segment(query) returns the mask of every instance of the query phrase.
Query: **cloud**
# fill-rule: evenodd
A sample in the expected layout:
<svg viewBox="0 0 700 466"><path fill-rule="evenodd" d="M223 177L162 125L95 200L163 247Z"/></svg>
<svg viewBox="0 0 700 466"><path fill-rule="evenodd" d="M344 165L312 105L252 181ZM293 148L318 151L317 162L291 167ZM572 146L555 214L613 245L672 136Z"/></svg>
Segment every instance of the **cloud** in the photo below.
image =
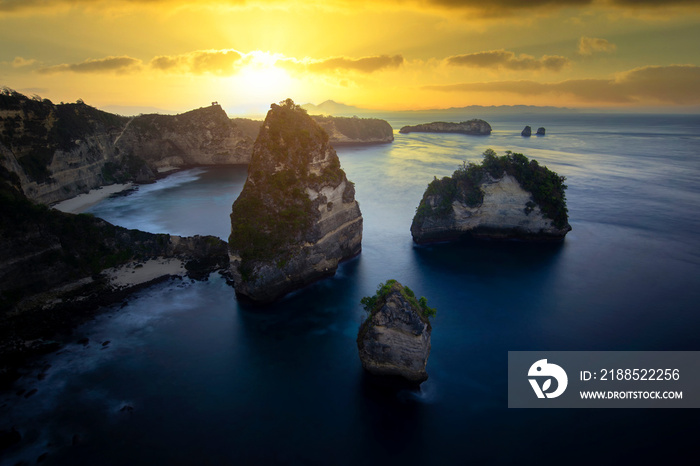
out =
<svg viewBox="0 0 700 466"><path fill-rule="evenodd" d="M405 60L403 56L399 55L391 56L383 55L358 58L340 57L336 57L324 59L311 59L307 58L302 60L292 58L282 59L277 62L281 67L298 71L306 71L314 73L329 73L347 71L356 71L362 73L371 73L386 69L397 68L404 64Z"/></svg>
<svg viewBox="0 0 700 466"><path fill-rule="evenodd" d="M570 60L561 56L553 56L545 55L538 59L532 56L523 54L516 57L515 53L504 50L493 50L461 55L451 56L446 59L447 64L454 66L461 66L485 68L536 71L542 70L559 71L570 64Z"/></svg>
<svg viewBox="0 0 700 466"><path fill-rule="evenodd" d="M591 55L595 52L612 52L616 50L616 45L612 43L605 39L599 38L592 38L583 36L579 39L578 48L578 53L581 55Z"/></svg>
<svg viewBox="0 0 700 466"><path fill-rule="evenodd" d="M568 95L583 103L630 104L628 103L692 105L700 103L700 86L696 86L700 79L700 66L690 65L672 65L668 66L649 66L638 68L621 73L610 79L587 79L567 80L556 83L541 83L529 80L469 83L439 86L427 86L423 89L447 92L486 92L509 93L527 96L534 96L547 94L556 95Z"/></svg>
<svg viewBox="0 0 700 466"><path fill-rule="evenodd" d="M80 63L70 64L62 64L41 68L37 71L42 74L51 74L64 72L85 73L102 73L107 72L126 73L135 71L141 68L141 60L126 56L112 56L99 59L89 59Z"/></svg>
<svg viewBox="0 0 700 466"><path fill-rule="evenodd" d="M152 59L149 66L163 71L199 74L203 74L208 73L220 75L232 75L236 73L240 66L244 64L244 54L232 49L225 49L221 50L212 50L196 51L185 54L170 56L159 56Z"/></svg>
<svg viewBox="0 0 700 466"><path fill-rule="evenodd" d="M17 68L19 68L29 66L37 62L35 59L26 59L22 57L18 56L14 58L14 59L11 63L12 67Z"/></svg>

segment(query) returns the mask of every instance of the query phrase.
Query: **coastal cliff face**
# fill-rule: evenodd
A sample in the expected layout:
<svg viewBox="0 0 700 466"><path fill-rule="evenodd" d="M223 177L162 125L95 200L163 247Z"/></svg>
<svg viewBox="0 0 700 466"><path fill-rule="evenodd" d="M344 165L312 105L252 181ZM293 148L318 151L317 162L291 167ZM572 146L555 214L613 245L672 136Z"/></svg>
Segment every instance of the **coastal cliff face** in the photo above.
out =
<svg viewBox="0 0 700 466"><path fill-rule="evenodd" d="M85 214L75 215L64 213L33 202L23 195L18 176L0 166L0 198L3 202L0 215L0 356L26 349L21 341L43 338L71 323L77 315L122 296L133 283L132 279L118 285L109 277L114 268L137 262L171 259L176 267L173 271L156 271L142 282L173 274L182 276L186 273L193 278L205 278L212 271L226 268L228 264L227 244L216 237L179 237L163 234L153 234L117 227L103 220Z"/></svg>
<svg viewBox="0 0 700 466"><path fill-rule="evenodd" d="M457 133L471 135L489 135L492 130L490 124L483 120L479 119L474 119L458 123L442 122L436 122L410 126L405 126L401 128L399 132L405 134L413 132L448 133Z"/></svg>
<svg viewBox="0 0 700 466"><path fill-rule="evenodd" d="M362 218L358 203L354 199L354 187L341 168L336 152L330 145L328 135L298 106L289 99L280 105L272 105L256 141L244 188L231 209L232 232L229 241L230 268L237 294L258 303L267 303L321 278L334 275L339 262L360 254L362 234Z"/></svg>
<svg viewBox="0 0 700 466"><path fill-rule="evenodd" d="M412 223L411 230L414 241L418 243L455 240L464 237L501 239L560 240L570 231L564 193L564 178L520 154L509 154L498 158L493 151L488 151L482 165L466 164L450 177L432 181L422 199Z"/></svg>
<svg viewBox="0 0 700 466"><path fill-rule="evenodd" d="M174 116L156 115L144 115L128 118L101 111L82 102L55 105L47 99L31 98L10 90L3 90L0 94L0 164L8 170L17 174L24 193L32 200L47 204L67 199L103 185L129 181L143 182L154 180L159 169L193 165L245 163L249 161L252 140L244 136L228 118L225 112L217 105Z"/></svg>
<svg viewBox="0 0 700 466"><path fill-rule="evenodd" d="M329 137L329 142L334 146L345 145L390 143L394 140L393 129L387 121L373 118L339 117L315 115L310 117L325 130ZM234 123L248 136L255 139L263 122L259 121L241 118L233 118Z"/></svg>
<svg viewBox="0 0 700 466"><path fill-rule="evenodd" d="M313 116L312 118L326 131L329 136L331 144L336 146L340 145L389 143L394 141L393 130L390 124L384 120L372 118Z"/></svg>
<svg viewBox="0 0 700 466"><path fill-rule="evenodd" d="M244 135L228 117L226 113L219 105L215 104L178 115L141 115L129 121L115 143L119 152L127 157L136 157L146 162L149 166L159 170L192 165L243 164L249 163L253 140Z"/></svg>
<svg viewBox="0 0 700 466"><path fill-rule="evenodd" d="M377 295L368 302L369 314L359 329L357 340L359 355L364 369L371 374L378 376L396 377L413 384L419 384L428 379L426 367L431 347L431 326L428 317L415 298L412 291L394 280L390 280L385 284L379 286Z"/></svg>

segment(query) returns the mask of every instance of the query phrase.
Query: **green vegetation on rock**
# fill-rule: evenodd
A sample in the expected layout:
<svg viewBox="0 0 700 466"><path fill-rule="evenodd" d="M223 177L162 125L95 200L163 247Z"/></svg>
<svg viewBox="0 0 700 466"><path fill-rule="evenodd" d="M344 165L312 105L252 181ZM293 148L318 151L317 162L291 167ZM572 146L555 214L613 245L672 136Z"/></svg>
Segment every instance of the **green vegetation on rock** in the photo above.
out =
<svg viewBox="0 0 700 466"><path fill-rule="evenodd" d="M0 110L5 111L7 115L0 123L0 143L19 154L18 161L29 177L38 182L46 182L51 177L48 168L57 150L68 151L76 146L76 142L97 133L117 130L125 125L129 118L108 113L87 105L81 99L74 103L54 105L49 99L42 99L37 96L31 98L12 90L5 88L0 91Z"/></svg>
<svg viewBox="0 0 700 466"><path fill-rule="evenodd" d="M320 214L317 205L308 197L307 187L318 191L325 186L337 187L346 177L335 152L327 156L326 151L332 150L328 143L328 136L300 106L288 99L277 105L273 104L257 138L249 168L248 179L240 195L233 205L231 217L232 231L229 240L230 249L241 257L240 271L245 281L252 279L254 261L275 261L279 267L284 264L292 257ZM319 173L310 171L314 160L324 160Z"/></svg>
<svg viewBox="0 0 700 466"><path fill-rule="evenodd" d="M456 200L470 207L477 207L482 203L484 194L480 186L486 174L495 179L499 179L505 174L513 176L519 183L523 189L531 193L534 203L529 203L525 209L528 214L538 205L545 216L553 221L554 225L559 228L566 227L568 220L568 211L566 204L565 191L567 187L564 183L566 177L560 176L534 160L529 160L525 155L508 151L501 157L491 149L486 149L481 164L464 162L450 177L436 178L429 184L417 209L415 222L433 214L438 217L449 215L452 210L452 203ZM434 196L440 201L435 205L430 205L429 198Z"/></svg>
<svg viewBox="0 0 700 466"><path fill-rule="evenodd" d="M421 310L421 315L425 318L430 318L435 317L437 312L435 308L430 308L427 303L427 299L424 297L417 299L414 292L408 286L402 286L397 280L391 279L384 283L380 283L377 287L377 292L372 296L363 297L360 302L364 309L368 314L367 319L371 318L374 312L378 311L383 304L385 298L392 290L400 292L403 297L417 309Z"/></svg>

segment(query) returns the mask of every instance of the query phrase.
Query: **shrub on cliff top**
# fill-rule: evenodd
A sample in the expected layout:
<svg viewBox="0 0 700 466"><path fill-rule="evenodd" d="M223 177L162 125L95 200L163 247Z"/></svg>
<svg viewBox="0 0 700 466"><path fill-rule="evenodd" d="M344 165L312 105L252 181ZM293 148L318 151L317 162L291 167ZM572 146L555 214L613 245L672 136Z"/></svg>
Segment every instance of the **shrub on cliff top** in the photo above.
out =
<svg viewBox="0 0 700 466"><path fill-rule="evenodd" d="M368 319L376 312L387 295L393 290L398 290L405 299L421 312L422 316L426 318L431 318L436 316L436 309L428 306L426 298L422 296L420 299L416 299L415 293L407 286L402 286L397 280L391 279L384 283L380 283L377 287L377 292L372 296L363 297L360 302L364 309L368 314Z"/></svg>
<svg viewBox="0 0 700 466"><path fill-rule="evenodd" d="M546 217L551 219L556 227L563 228L568 222L568 211L566 204L565 191L567 187L564 183L565 178L541 165L535 160L529 160L525 155L508 151L501 157L491 149L486 149L481 165L465 161L450 177L436 178L429 184L416 211L416 219L421 220L429 215L446 216L452 211L452 203L456 200L474 208L483 202L483 192L481 185L485 173L496 179L506 174L513 176L526 191L530 192L534 200ZM439 202L435 205L430 205L428 199L435 195Z"/></svg>

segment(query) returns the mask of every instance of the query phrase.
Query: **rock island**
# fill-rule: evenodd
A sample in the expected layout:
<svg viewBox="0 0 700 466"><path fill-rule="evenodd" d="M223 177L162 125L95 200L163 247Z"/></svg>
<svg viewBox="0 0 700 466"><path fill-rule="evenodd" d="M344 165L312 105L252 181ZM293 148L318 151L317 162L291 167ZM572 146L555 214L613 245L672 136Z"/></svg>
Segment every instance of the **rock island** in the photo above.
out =
<svg viewBox="0 0 700 466"><path fill-rule="evenodd" d="M248 298L256 303L270 303L292 291L319 279L333 275L340 261L350 258L360 253L363 221L355 195L354 184L347 179L336 153L330 144L328 134L301 108L289 99L278 105L272 104L254 146L247 179L241 194L233 204L231 218L232 229L229 241L230 269L237 295Z"/></svg>
<svg viewBox="0 0 700 466"><path fill-rule="evenodd" d="M500 158L493 150L488 149L481 164L465 163L451 177L435 178L428 186L418 207L411 226L411 232L415 243L422 243L454 240L465 237L500 239L549 240L562 240L571 229L568 220L568 211L566 206L564 178L521 154L508 152Z"/></svg>

